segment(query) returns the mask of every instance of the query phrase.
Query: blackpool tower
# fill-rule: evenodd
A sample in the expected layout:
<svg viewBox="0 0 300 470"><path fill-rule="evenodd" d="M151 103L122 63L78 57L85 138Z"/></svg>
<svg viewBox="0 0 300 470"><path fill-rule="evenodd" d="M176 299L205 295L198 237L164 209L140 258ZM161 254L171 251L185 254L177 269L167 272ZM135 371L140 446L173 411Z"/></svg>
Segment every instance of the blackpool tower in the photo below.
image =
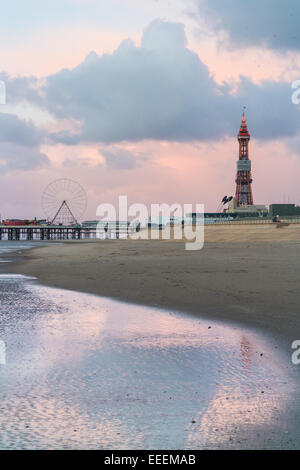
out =
<svg viewBox="0 0 300 470"><path fill-rule="evenodd" d="M239 148L239 159L237 162L236 189L236 208L241 207L245 205L253 205L253 199L251 183L252 183L251 170L251 162L249 159L249 148L250 134L248 129L244 111L243 113L242 122L238 136Z"/></svg>

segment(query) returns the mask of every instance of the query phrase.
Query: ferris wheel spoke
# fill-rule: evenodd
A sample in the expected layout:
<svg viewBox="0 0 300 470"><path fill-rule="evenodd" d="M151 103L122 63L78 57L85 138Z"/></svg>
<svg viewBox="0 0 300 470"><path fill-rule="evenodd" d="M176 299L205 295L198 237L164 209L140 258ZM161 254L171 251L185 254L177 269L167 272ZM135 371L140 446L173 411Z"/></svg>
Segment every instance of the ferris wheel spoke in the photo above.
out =
<svg viewBox="0 0 300 470"><path fill-rule="evenodd" d="M61 178L50 183L45 189L42 196L42 204L44 212L49 221L66 224L66 223L73 224L77 222L78 218L82 216L86 208L87 198L84 190L78 182L65 178Z"/></svg>

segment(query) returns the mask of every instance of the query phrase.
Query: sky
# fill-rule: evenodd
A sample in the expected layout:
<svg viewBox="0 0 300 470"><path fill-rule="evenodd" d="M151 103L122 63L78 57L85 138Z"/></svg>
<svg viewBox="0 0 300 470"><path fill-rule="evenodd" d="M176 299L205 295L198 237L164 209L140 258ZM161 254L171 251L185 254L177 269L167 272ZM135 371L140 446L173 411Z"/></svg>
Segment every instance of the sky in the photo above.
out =
<svg viewBox="0 0 300 470"><path fill-rule="evenodd" d="M215 211L224 195L234 195L236 162L238 155L237 135L244 105L251 137L249 154L252 161L254 204L265 204L289 202L300 204L300 105L292 102L292 83L300 78L300 2L296 0L253 0L249 3L232 0L54 0L50 2L34 0L5 2L0 0L0 78L6 87L6 104L0 104L0 213L2 218L40 218L44 216L41 200L43 192L49 183L61 178L69 178L79 183L86 190L88 202L84 219L95 219L97 206L102 203L117 203L119 195L127 195L129 203L204 204L207 211Z"/></svg>

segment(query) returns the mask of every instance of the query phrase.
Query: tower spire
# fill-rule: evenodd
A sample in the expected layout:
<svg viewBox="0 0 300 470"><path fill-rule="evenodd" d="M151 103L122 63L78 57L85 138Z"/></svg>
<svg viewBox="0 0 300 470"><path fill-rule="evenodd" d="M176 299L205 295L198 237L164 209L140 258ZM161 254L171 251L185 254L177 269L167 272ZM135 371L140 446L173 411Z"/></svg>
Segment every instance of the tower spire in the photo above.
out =
<svg viewBox="0 0 300 470"><path fill-rule="evenodd" d="M247 124L246 120L245 111L245 106L243 110L242 120L239 133L237 137L239 144L239 159L237 162L236 191L236 208L244 205L253 205L252 185L251 166L251 162L249 158L249 147L250 135Z"/></svg>

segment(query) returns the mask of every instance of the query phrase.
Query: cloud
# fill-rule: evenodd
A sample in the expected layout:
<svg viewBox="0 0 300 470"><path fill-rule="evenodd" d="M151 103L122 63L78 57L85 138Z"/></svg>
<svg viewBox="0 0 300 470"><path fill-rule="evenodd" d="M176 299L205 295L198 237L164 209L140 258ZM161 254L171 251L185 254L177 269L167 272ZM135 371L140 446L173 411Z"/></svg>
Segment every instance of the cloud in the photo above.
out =
<svg viewBox="0 0 300 470"><path fill-rule="evenodd" d="M293 104L291 100L292 93L291 85L287 83L264 81L258 86L245 77L241 77L241 82L237 94L235 98L237 102L244 102L247 106L247 120L253 137L263 140L268 140L277 139L283 137L292 137L297 135L300 130L300 111L299 107Z"/></svg>
<svg viewBox="0 0 300 470"><path fill-rule="evenodd" d="M220 116L227 100L210 76L207 67L202 63L197 55L186 48L183 26L158 20L148 26L143 35L141 47L137 47L129 40L123 42L113 54L99 57L93 52L75 69L62 71L49 77L44 92L47 98L46 107L58 118L72 118L82 122L82 131L76 134L61 133L51 136L56 141L71 144L82 141L111 143L125 140L134 141L149 139L183 140L194 139L204 139L219 135L227 128L226 120L215 120L216 115Z"/></svg>
<svg viewBox="0 0 300 470"><path fill-rule="evenodd" d="M240 77L240 82L234 93L227 83L217 84L206 66L195 53L188 49L183 25L155 19L145 30L141 39L141 45L137 46L130 40L123 41L113 53L99 56L93 51L76 68L63 70L46 78L42 84L33 77L15 79L6 77L17 102L23 100L47 110L58 122L76 122L71 131L67 129L47 135L29 121L20 120L16 116L0 115L0 141L4 139L23 145L37 146L49 136L53 144L60 143L67 145L87 144L116 144L124 141L135 142L146 140L158 140L183 142L219 140L237 133L243 105L247 105L247 117L252 135L261 139L270 139L295 136L299 133L300 121L299 109L291 102L291 85L285 82L265 81L258 85L244 77ZM112 167L127 168L141 163L134 156L117 153L107 154L106 164Z"/></svg>
<svg viewBox="0 0 300 470"><path fill-rule="evenodd" d="M235 47L256 46L260 46L264 45L272 49L281 50L300 50L300 30L299 26L300 6L299 0L254 0L241 2L240 0L196 0L200 17L206 20L211 28L216 32L225 31L228 35L230 41Z"/></svg>
<svg viewBox="0 0 300 470"><path fill-rule="evenodd" d="M45 131L39 129L30 121L22 120L14 114L4 113L0 113L0 173L2 174L12 170L25 171L36 169L49 165L49 160L47 156L41 152L40 147L45 137Z"/></svg>
<svg viewBox="0 0 300 470"><path fill-rule="evenodd" d="M140 153L136 154L125 149L115 148L110 149L100 149L100 154L104 157L106 165L111 168L116 169L120 169L125 170L137 168L143 165L148 159L148 155L144 153Z"/></svg>
<svg viewBox="0 0 300 470"><path fill-rule="evenodd" d="M45 136L45 131L39 129L30 121L22 120L17 116L13 114L5 113L0 113L0 142L10 142L21 145L26 146L36 146L40 144Z"/></svg>
<svg viewBox="0 0 300 470"><path fill-rule="evenodd" d="M28 77L24 77L20 76L14 77L11 76L5 72L0 72L0 79L5 83L6 89L6 100L8 104L14 104L22 102L31 102L38 105L42 105L42 97L39 93L41 86L42 80L32 76Z"/></svg>
<svg viewBox="0 0 300 470"><path fill-rule="evenodd" d="M43 93L46 98L44 105L58 119L74 119L82 124L75 132L65 131L51 135L52 141L72 145L82 142L115 143L125 141L157 140L178 141L205 140L220 139L226 135L233 135L237 130L243 105L247 105L249 117L254 131L257 137L266 138L295 135L299 127L299 113L291 101L290 83L266 82L256 85L242 76L237 92L233 94L229 86L217 84L198 56L187 48L183 25L155 19L145 30L139 48L130 40L125 41L111 54L105 54L100 57L93 51L77 68L62 71L48 77Z"/></svg>
<svg viewBox="0 0 300 470"><path fill-rule="evenodd" d="M11 143L5 142L0 142L0 175L12 171L28 171L37 169L45 167L49 165L49 160L47 156L40 151L38 147L26 147L19 145Z"/></svg>

